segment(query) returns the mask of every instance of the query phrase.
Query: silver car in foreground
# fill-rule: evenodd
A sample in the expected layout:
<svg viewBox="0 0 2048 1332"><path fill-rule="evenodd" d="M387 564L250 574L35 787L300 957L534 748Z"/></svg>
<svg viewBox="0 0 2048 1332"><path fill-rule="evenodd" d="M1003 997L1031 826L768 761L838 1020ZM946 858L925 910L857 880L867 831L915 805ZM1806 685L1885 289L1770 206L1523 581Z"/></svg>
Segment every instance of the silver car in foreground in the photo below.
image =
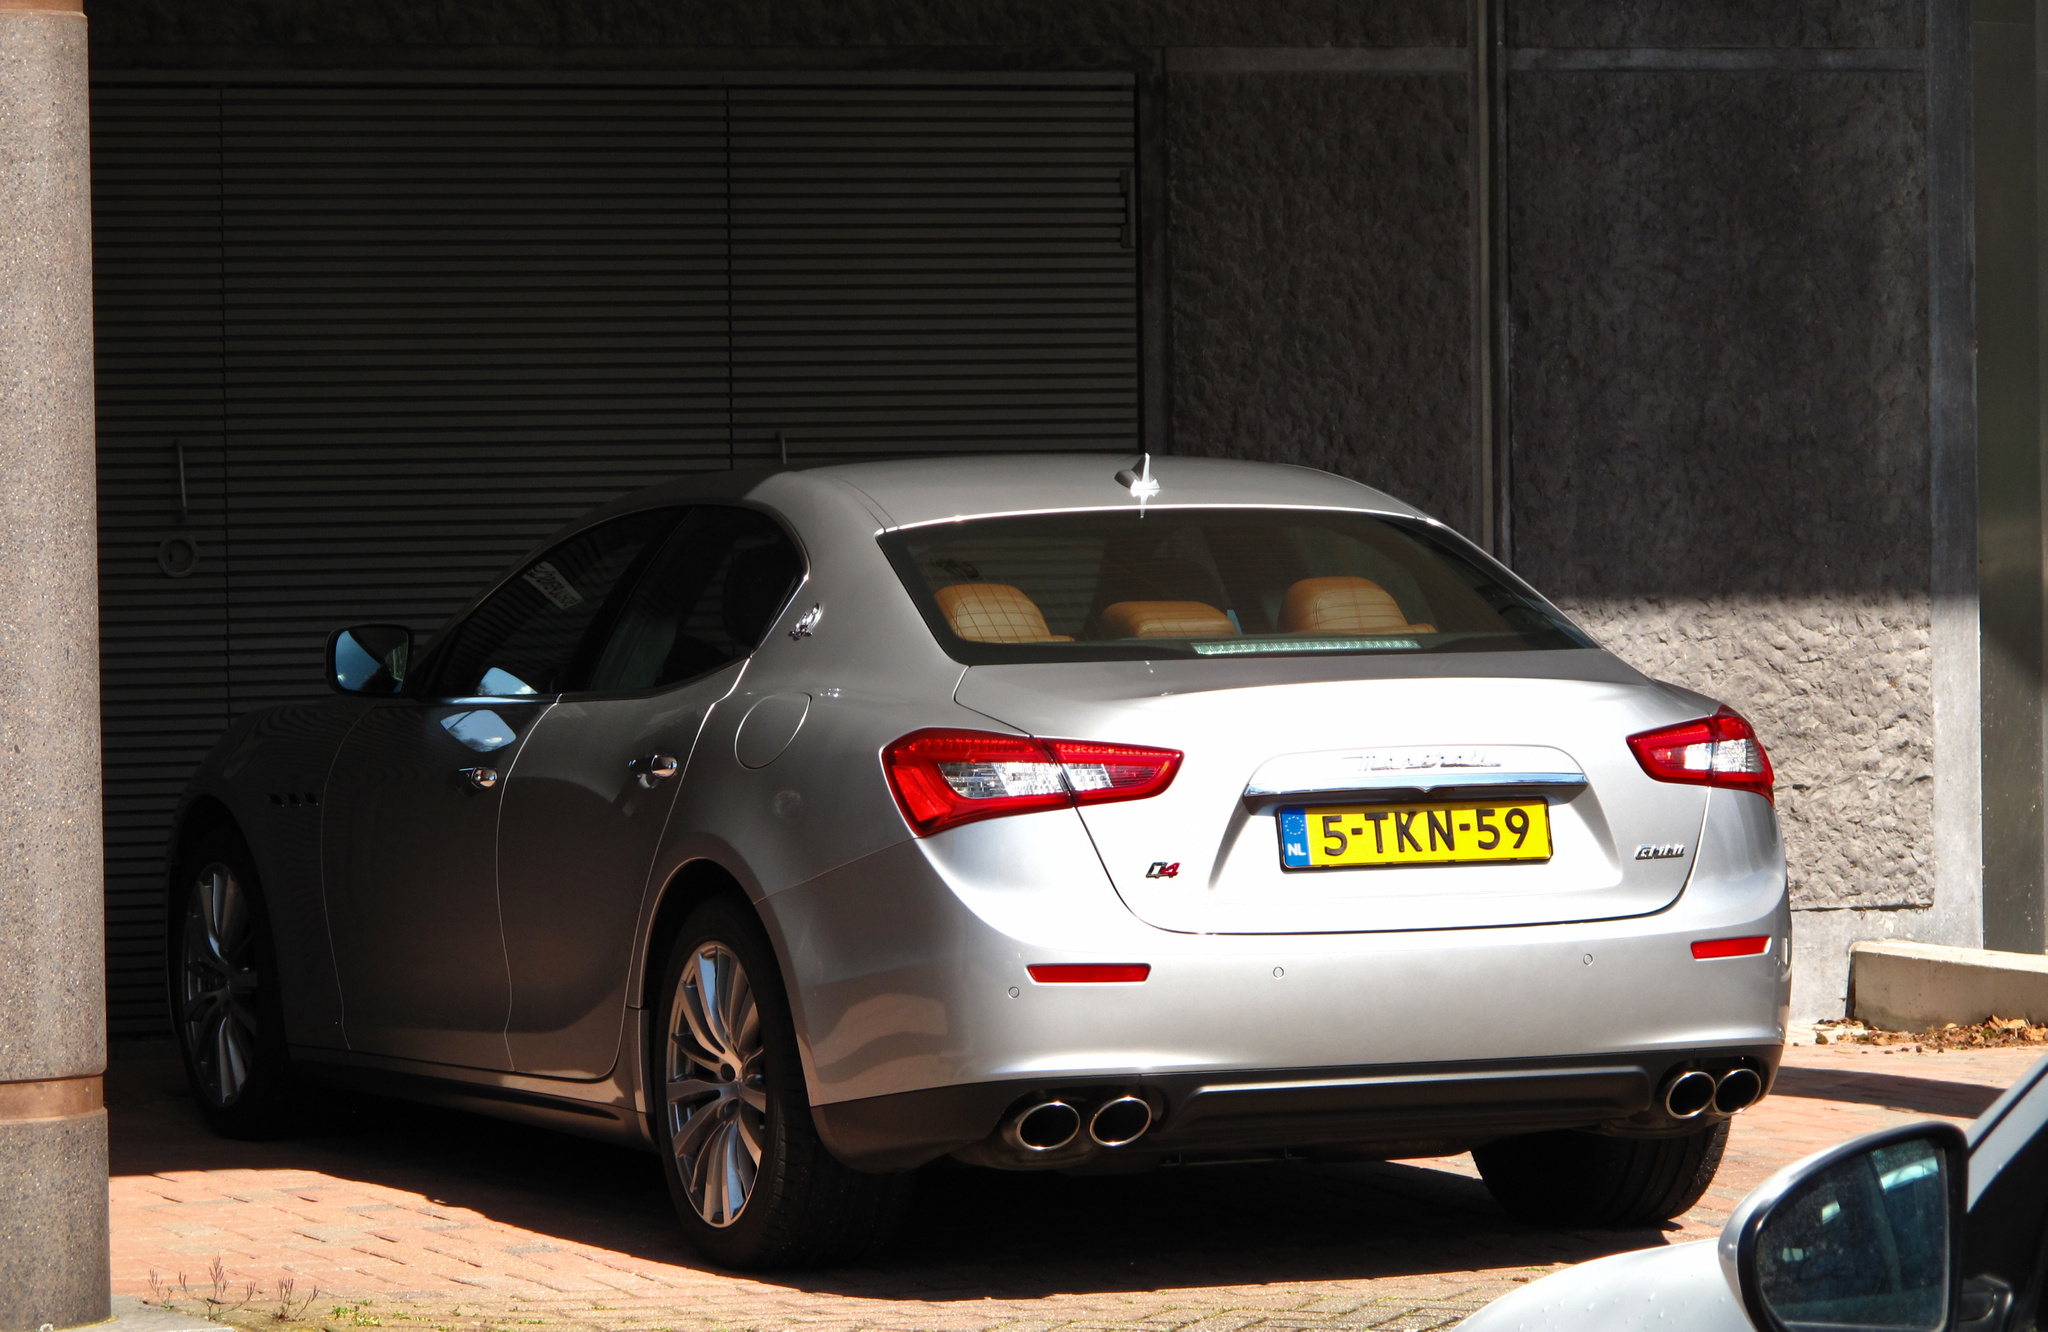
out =
<svg viewBox="0 0 2048 1332"><path fill-rule="evenodd" d="M2042 1332L2048 1317L2048 1060L2042 1060L1964 1131L1939 1121L1894 1126L1827 1149L1772 1175L1738 1205L1718 1240L1638 1251L1583 1263L1504 1296L1459 1325L1460 1332L1846 1332Z"/></svg>
<svg viewBox="0 0 2048 1332"><path fill-rule="evenodd" d="M312 1082L437 1101L653 1148L662 1157L684 1230L710 1259L736 1266L833 1262L869 1252L907 1207L909 1171L942 1158L1002 1169L1105 1169L1250 1156L1408 1157L1472 1149L1495 1196L1525 1217L1582 1224L1635 1224L1680 1213L1712 1179L1731 1116L1766 1093L1781 1053L1789 985L1786 877L1764 749L1738 714L1620 663L1495 561L1438 522L1363 485L1302 468L1225 461L1057 455L892 462L689 477L605 505L525 557L420 649L403 626L354 625L330 640L331 698L242 717L221 740L182 802L172 850L170 991L191 1078L211 1122L224 1133L275 1133Z"/></svg>

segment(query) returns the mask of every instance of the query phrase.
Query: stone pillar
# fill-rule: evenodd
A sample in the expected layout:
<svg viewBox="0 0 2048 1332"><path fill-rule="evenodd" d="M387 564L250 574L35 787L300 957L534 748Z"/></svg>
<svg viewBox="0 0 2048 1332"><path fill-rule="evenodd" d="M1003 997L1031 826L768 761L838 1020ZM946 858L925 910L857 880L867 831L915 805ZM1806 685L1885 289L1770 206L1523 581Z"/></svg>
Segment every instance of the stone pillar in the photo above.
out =
<svg viewBox="0 0 2048 1332"><path fill-rule="evenodd" d="M79 0L0 0L0 1332L98 1322L110 1316L106 1120L101 1094L105 1044L90 208L86 23Z"/></svg>

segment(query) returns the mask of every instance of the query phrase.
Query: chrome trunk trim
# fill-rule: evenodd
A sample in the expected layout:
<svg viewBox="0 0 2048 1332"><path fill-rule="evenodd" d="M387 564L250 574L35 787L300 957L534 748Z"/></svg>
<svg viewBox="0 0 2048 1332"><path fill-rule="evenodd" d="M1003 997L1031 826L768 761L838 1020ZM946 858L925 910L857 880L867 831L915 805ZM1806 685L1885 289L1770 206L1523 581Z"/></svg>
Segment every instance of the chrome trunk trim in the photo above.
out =
<svg viewBox="0 0 2048 1332"><path fill-rule="evenodd" d="M1265 801L1278 797L1380 791L1430 791L1455 788L1525 787L1581 787L1588 781L1579 764L1563 751L1545 746L1511 745L1413 746L1338 750L1276 756L1261 765L1243 791L1247 801Z"/></svg>

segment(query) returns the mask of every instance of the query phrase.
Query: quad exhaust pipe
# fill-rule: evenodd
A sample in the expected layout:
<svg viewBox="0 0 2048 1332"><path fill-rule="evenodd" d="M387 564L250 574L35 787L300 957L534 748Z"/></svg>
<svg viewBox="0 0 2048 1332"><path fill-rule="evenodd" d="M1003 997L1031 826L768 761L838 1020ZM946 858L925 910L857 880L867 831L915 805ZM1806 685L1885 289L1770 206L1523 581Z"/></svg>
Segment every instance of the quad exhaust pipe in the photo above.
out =
<svg viewBox="0 0 2048 1332"><path fill-rule="evenodd" d="M1698 1070L1691 1070L1679 1074L1667 1084L1663 1098L1664 1109L1673 1119L1684 1120L1695 1118L1713 1104L1716 1092L1716 1081L1712 1075Z"/></svg>
<svg viewBox="0 0 2048 1332"><path fill-rule="evenodd" d="M1056 1152L1073 1142L1082 1128L1082 1116L1075 1107L1061 1100L1053 1099L1027 1105L1011 1115L1004 1123L1001 1130L1002 1137L1012 1147L1032 1155Z"/></svg>
<svg viewBox="0 0 2048 1332"><path fill-rule="evenodd" d="M1689 1070L1678 1073L1667 1082L1662 1098L1663 1109L1671 1118L1679 1120L1693 1119L1711 1109L1723 1115L1732 1115L1754 1104L1763 1095L1764 1085L1759 1073L1745 1067L1736 1067L1718 1076L1701 1070Z"/></svg>
<svg viewBox="0 0 2048 1332"><path fill-rule="evenodd" d="M1106 1102L1095 1110L1089 1121L1089 1135L1094 1142L1103 1147L1120 1147L1135 1141L1150 1128L1153 1116L1150 1104L1140 1097L1125 1095Z"/></svg>
<svg viewBox="0 0 2048 1332"><path fill-rule="evenodd" d="M1070 1147L1081 1134L1085 1122L1087 1136L1097 1147L1114 1148L1128 1145L1143 1136L1153 1124L1154 1114L1151 1105L1140 1096L1121 1095L1100 1103L1088 1114L1065 1100L1054 1098L1028 1103L1004 1119L999 1135L1010 1148L1030 1156L1046 1156Z"/></svg>
<svg viewBox="0 0 2048 1332"><path fill-rule="evenodd" d="M1714 1108L1724 1114L1734 1114L1756 1103L1763 1096L1764 1086L1761 1076L1749 1068L1738 1067L1723 1075L1719 1081L1714 1099Z"/></svg>

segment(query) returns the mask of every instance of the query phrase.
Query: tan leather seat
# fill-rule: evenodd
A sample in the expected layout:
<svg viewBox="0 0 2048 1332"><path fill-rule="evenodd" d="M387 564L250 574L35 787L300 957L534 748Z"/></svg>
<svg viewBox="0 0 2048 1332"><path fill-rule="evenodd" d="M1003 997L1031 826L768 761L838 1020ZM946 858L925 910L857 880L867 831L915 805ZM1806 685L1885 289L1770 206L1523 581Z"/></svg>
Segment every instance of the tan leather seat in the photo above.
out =
<svg viewBox="0 0 2048 1332"><path fill-rule="evenodd" d="M1107 606L1100 616L1103 636L1109 638L1219 638L1236 636L1238 630L1228 616L1211 605L1194 601L1123 601Z"/></svg>
<svg viewBox="0 0 2048 1332"><path fill-rule="evenodd" d="M970 641L1007 643L1072 642L1072 636L1051 634L1041 611L1031 598L1015 586L989 583L966 583L941 588L933 595L956 635Z"/></svg>
<svg viewBox="0 0 2048 1332"><path fill-rule="evenodd" d="M1281 630L1287 633L1312 633L1379 634L1404 632L1434 633L1433 624L1408 622L1395 599L1378 582L1358 576L1335 576L1304 579L1290 586L1281 609Z"/></svg>

